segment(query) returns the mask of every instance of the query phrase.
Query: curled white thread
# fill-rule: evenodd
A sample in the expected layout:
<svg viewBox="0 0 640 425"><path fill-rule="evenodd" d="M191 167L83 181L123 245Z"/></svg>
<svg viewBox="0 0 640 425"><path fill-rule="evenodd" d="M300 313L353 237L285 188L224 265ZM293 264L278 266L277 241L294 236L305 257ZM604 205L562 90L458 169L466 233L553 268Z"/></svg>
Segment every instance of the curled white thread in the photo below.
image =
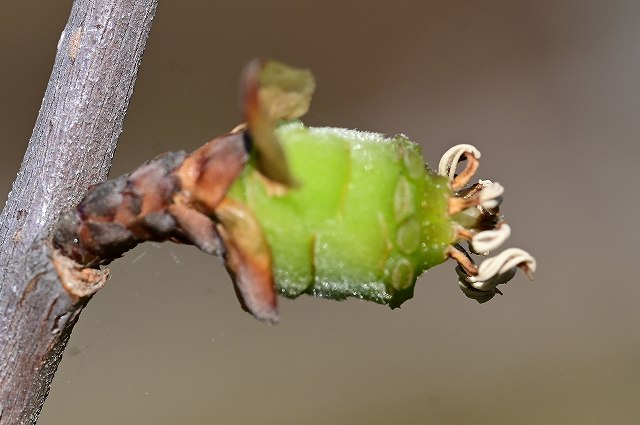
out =
<svg viewBox="0 0 640 425"><path fill-rule="evenodd" d="M477 253L487 254L501 246L510 236L511 230L510 226L505 223L495 230L488 230L479 232L472 237L471 244L472 249Z"/></svg>
<svg viewBox="0 0 640 425"><path fill-rule="evenodd" d="M497 207L500 202L500 198L504 192L504 188L501 184L496 182L492 182L488 180L480 180L480 184L483 184L483 189L478 193L479 199L479 204L485 209L492 209Z"/></svg>
<svg viewBox="0 0 640 425"><path fill-rule="evenodd" d="M481 154L477 148L469 144L459 144L447 150L440 160L438 169L439 175L448 176L449 180L453 180L455 176L455 172L458 164L463 154L472 154L476 159L480 158Z"/></svg>
<svg viewBox="0 0 640 425"><path fill-rule="evenodd" d="M536 260L527 252L518 248L509 248L499 254L495 257L483 261L478 268L478 275L469 277L468 281L474 284L474 288L478 284L509 272L517 267L521 267L531 272L535 272L536 266Z"/></svg>
<svg viewBox="0 0 640 425"><path fill-rule="evenodd" d="M480 303L484 303L494 297L497 293L501 294L497 286L501 284L505 284L513 278L518 268L522 268L528 276L536 270L536 260L527 252L518 248L509 248L495 257L486 260L479 265L477 276L470 276L459 266L455 269L460 278L459 285L464 294L468 297L474 299Z"/></svg>

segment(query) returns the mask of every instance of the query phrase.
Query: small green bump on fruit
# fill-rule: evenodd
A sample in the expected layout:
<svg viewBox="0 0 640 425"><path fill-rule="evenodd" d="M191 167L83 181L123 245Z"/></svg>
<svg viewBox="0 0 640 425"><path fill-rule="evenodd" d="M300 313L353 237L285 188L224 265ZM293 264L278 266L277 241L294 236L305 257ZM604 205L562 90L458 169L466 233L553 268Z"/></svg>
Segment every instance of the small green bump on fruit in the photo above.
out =
<svg viewBox="0 0 640 425"><path fill-rule="evenodd" d="M409 218L398 227L396 237L396 243L399 249L405 254L411 254L415 252L419 246L420 242L420 224L415 218Z"/></svg>
<svg viewBox="0 0 640 425"><path fill-rule="evenodd" d="M417 148L411 149L405 147L403 157L403 162L408 175L411 179L416 180L422 177L425 173L425 166L422 157Z"/></svg>
<svg viewBox="0 0 640 425"><path fill-rule="evenodd" d="M406 289L412 285L414 281L414 275L413 273L414 267L408 259L404 258L400 258L396 263L393 269L391 277L391 282L393 287L398 290L402 290Z"/></svg>
<svg viewBox="0 0 640 425"><path fill-rule="evenodd" d="M414 199L411 187L404 176L401 175L396 186L394 196L394 214L396 222L399 222L403 220L414 212Z"/></svg>

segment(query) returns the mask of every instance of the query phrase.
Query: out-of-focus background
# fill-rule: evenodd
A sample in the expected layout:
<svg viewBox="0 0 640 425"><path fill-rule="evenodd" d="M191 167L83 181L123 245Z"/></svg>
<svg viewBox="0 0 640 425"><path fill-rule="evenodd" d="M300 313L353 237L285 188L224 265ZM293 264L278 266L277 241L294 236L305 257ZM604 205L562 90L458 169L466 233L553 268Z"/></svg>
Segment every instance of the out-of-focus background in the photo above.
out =
<svg viewBox="0 0 640 425"><path fill-rule="evenodd" d="M75 328L39 424L485 424L640 424L640 287L637 256L638 217L637 166L640 150L640 2L582 0L478 1L214 1L161 1L112 169L113 177L166 150L192 149L235 126L241 119L237 103L238 74L246 61L256 56L272 57L314 70L319 85L306 123L406 134L423 145L426 159L433 164L454 143L474 143L483 153L479 177L500 181L507 189L503 211L514 232L508 245L522 247L536 255L540 267L533 284L520 275L504 288L505 295L483 306L465 298L458 288L452 263L431 270L418 281L415 298L396 311L355 300L340 303L309 298L281 302L282 323L274 327L259 323L240 310L221 262L187 246L144 244L112 265L112 280L89 304ZM0 0L0 196L6 199L26 146L51 69L57 41L70 11L71 1Z"/></svg>

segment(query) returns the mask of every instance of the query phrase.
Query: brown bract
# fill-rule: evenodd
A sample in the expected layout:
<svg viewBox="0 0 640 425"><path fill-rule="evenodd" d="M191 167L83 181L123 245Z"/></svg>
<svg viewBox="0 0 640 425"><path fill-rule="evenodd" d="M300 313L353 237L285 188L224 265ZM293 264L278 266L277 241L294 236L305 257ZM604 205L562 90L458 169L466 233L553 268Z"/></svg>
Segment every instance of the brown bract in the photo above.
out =
<svg viewBox="0 0 640 425"><path fill-rule="evenodd" d="M72 299L76 302L82 299L90 297L96 292L104 286L109 276L109 271L106 269L102 270L98 269L84 267L80 264L63 255L57 250L52 250L52 262L61 283Z"/></svg>
<svg viewBox="0 0 640 425"><path fill-rule="evenodd" d="M243 308L261 320L273 323L278 322L278 310L276 293L272 270L272 259L270 249L257 219L251 210L243 204L226 198L216 207L216 216L219 221L219 232L224 242L226 249L225 259L227 268L234 281L236 292Z"/></svg>
<svg viewBox="0 0 640 425"><path fill-rule="evenodd" d="M271 268L271 256L259 225L252 213L241 206L225 200L227 191L244 168L248 158L244 140L244 132L239 130L212 140L189 155L183 152L164 154L143 164L135 170L116 179L91 186L77 208L62 214L52 237L52 241L58 253L54 259L56 268L67 291L74 296L83 297L91 295L103 285L107 275L97 267L109 263L142 241L170 241L195 245L207 254L224 255L227 267L236 285L236 291L244 308L259 318L272 322L277 321L277 303Z"/></svg>
<svg viewBox="0 0 640 425"><path fill-rule="evenodd" d="M187 157L174 173L180 183L181 196L179 202L191 205L206 214L211 214L226 194L229 188L244 168L248 157L243 141L244 133L232 133L213 140L195 151Z"/></svg>

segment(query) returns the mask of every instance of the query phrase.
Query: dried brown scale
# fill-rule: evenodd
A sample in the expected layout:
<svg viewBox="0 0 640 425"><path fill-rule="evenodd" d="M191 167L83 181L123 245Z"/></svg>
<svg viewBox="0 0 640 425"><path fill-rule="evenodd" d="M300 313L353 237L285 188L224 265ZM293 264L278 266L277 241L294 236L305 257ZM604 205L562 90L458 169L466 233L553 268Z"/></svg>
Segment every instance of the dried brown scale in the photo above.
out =
<svg viewBox="0 0 640 425"><path fill-rule="evenodd" d="M77 208L61 215L53 235L53 244L64 255L87 267L94 267L109 263L139 243L146 241L164 241L168 240L195 245L209 254L220 254L222 250L215 224L210 217L214 217L216 208L237 176L243 169L248 158L241 132L219 136L187 156L185 152L167 153L145 163L134 171L118 178L91 186Z"/></svg>
<svg viewBox="0 0 640 425"><path fill-rule="evenodd" d="M74 302L78 302L85 298L89 298L96 292L104 286L109 274L108 270L100 270L89 268L83 268L77 263L54 250L52 250L51 260L56 272L60 278L60 281Z"/></svg>
<svg viewBox="0 0 640 425"><path fill-rule="evenodd" d="M237 296L244 310L249 312L259 319L275 324L278 320L278 312L277 297L272 270L272 259L270 247L260 227L259 221L248 207L236 201L226 198L216 207L216 216L219 221L218 229L226 248L225 257L227 269L233 280Z"/></svg>

